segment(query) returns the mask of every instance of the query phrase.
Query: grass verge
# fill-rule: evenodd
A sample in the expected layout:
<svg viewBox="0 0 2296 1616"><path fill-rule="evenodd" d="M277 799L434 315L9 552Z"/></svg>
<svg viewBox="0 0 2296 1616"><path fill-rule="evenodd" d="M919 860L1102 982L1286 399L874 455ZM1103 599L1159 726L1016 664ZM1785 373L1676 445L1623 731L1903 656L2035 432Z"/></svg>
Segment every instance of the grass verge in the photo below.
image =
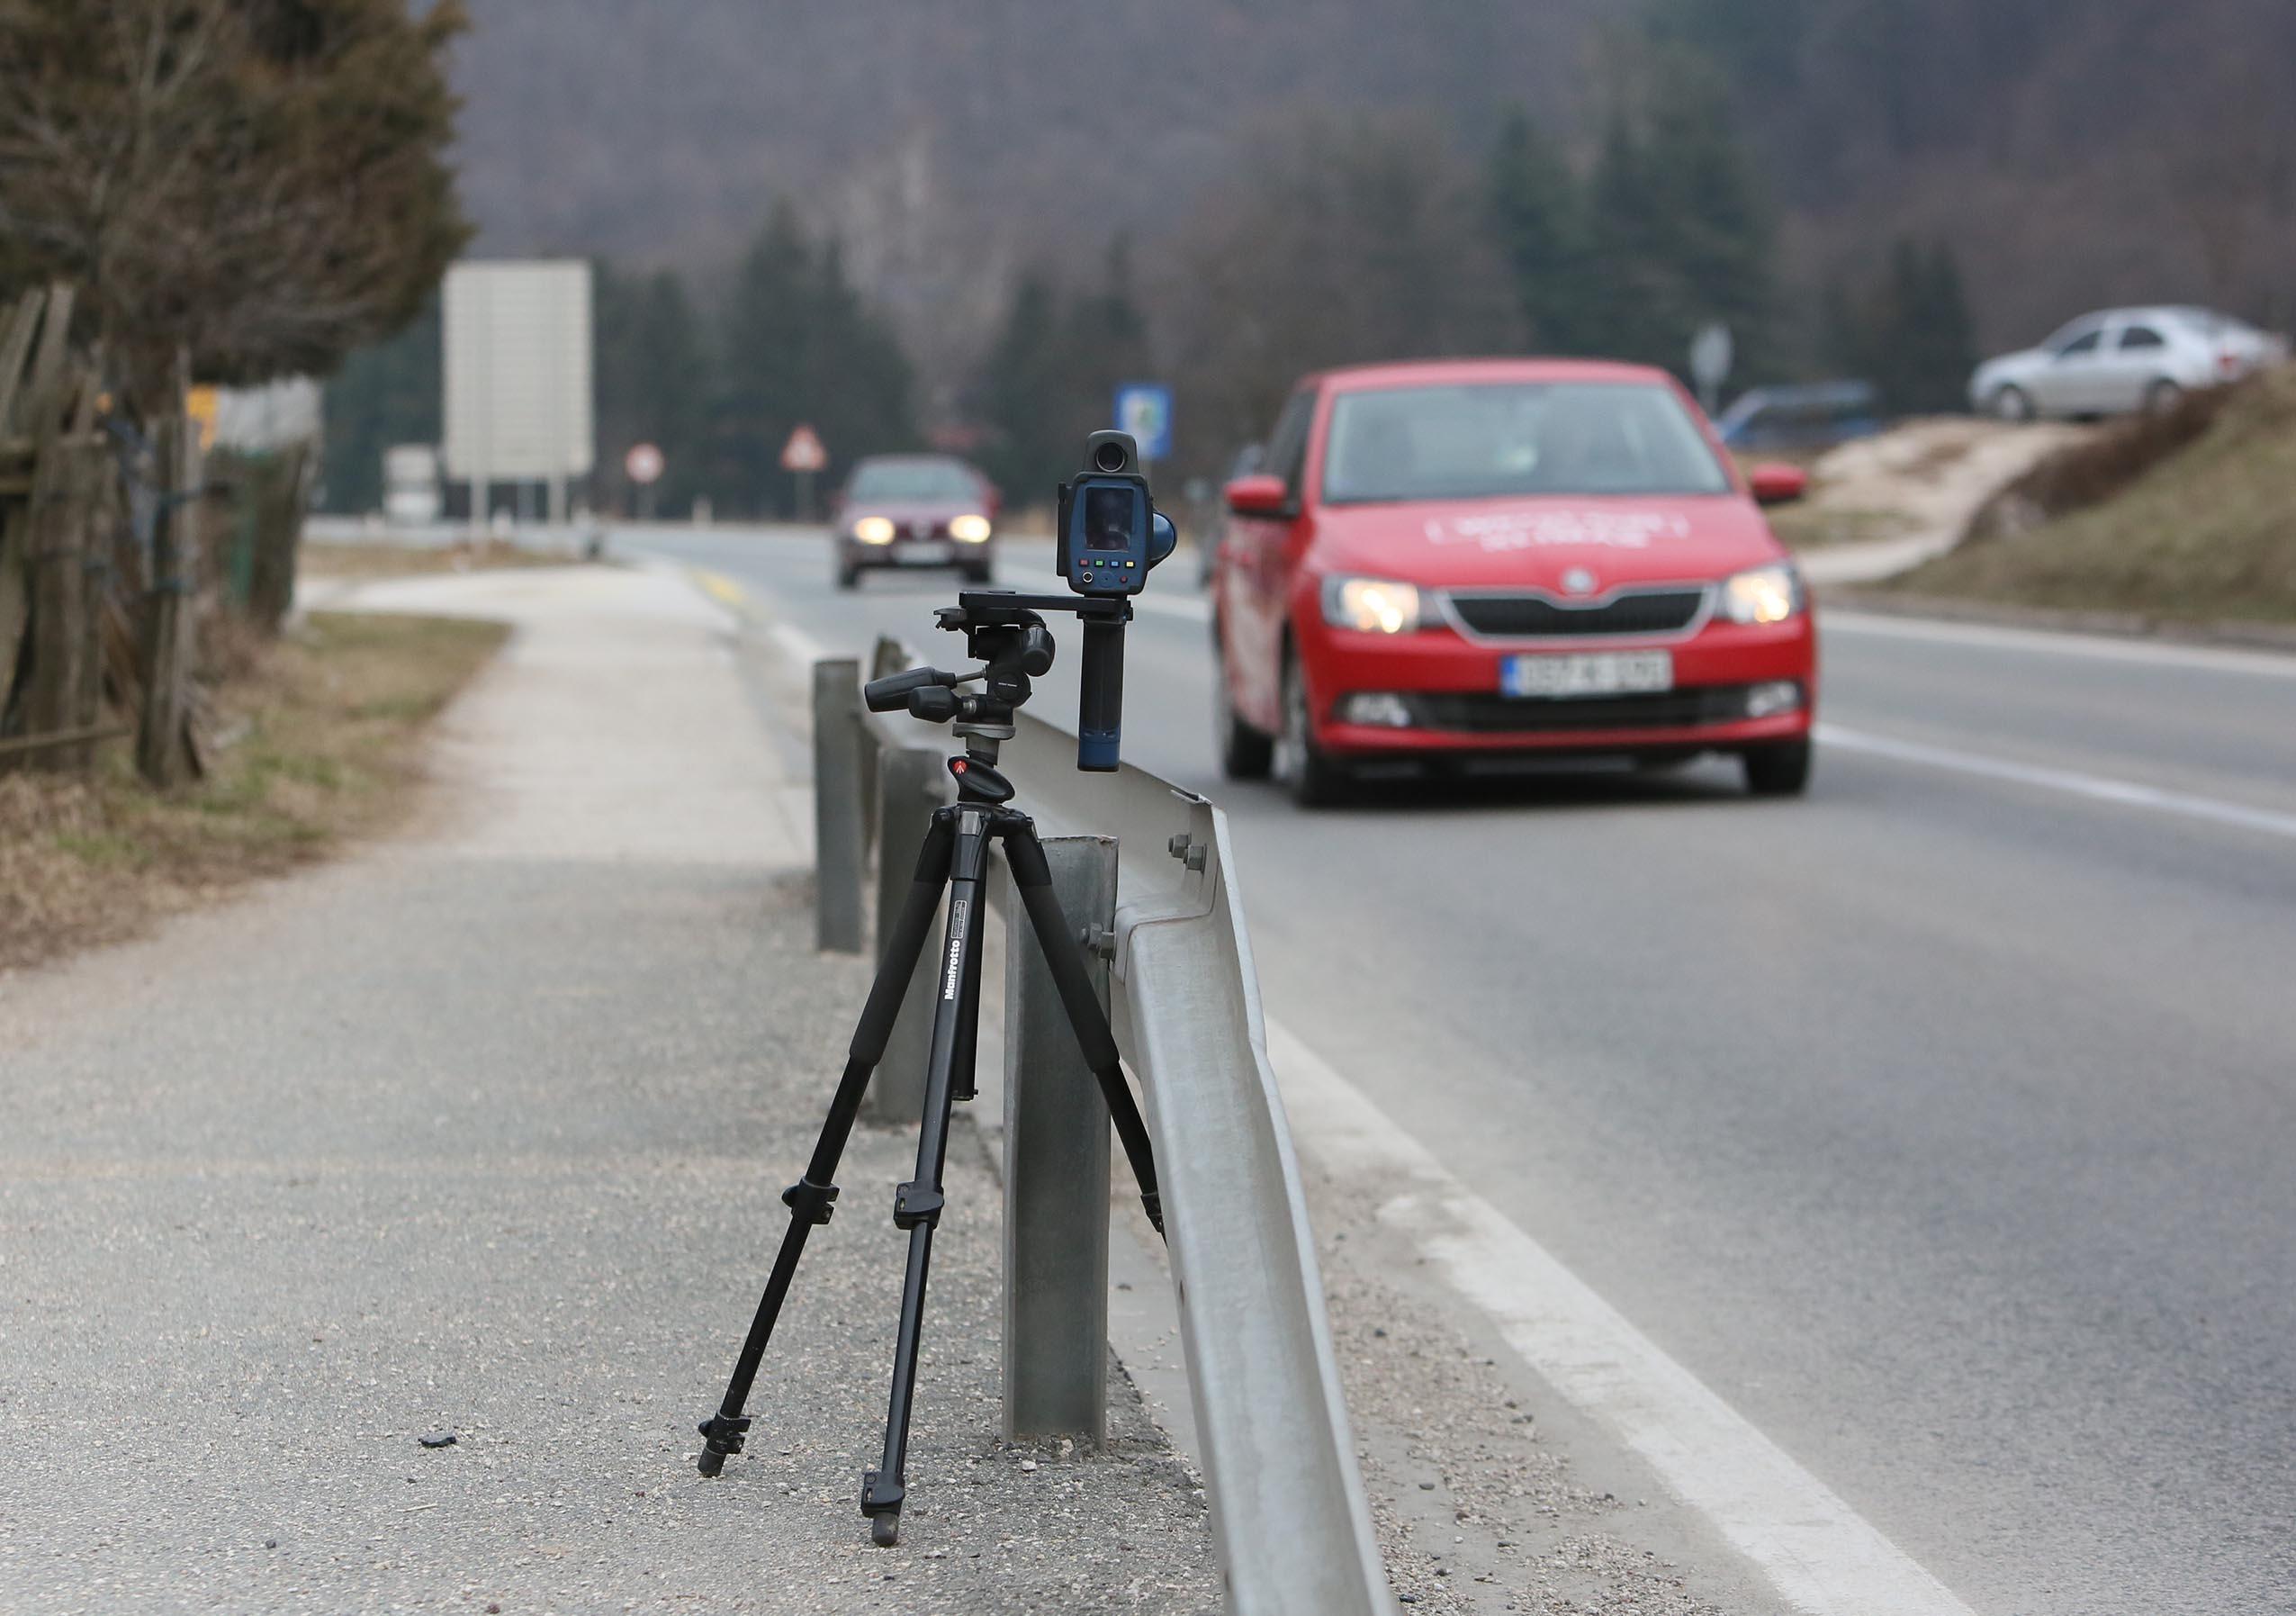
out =
<svg viewBox="0 0 2296 1616"><path fill-rule="evenodd" d="M508 632L501 625L424 618L314 613L293 636L245 655L211 691L214 734L229 741L211 753L208 778L174 797L151 794L133 778L124 745L107 745L100 766L85 779L21 772L0 777L0 969L38 963L79 948L134 934L158 917L320 858L348 839L384 829L405 810L420 779L419 733L499 646Z"/></svg>
<svg viewBox="0 0 2296 1616"><path fill-rule="evenodd" d="M323 542L307 539L301 552L300 567L303 575L312 579L367 581L374 579L498 569L573 564L578 559L571 555L545 553L490 537L474 544L467 539L439 546L399 545L383 542Z"/></svg>
<svg viewBox="0 0 2296 1616"><path fill-rule="evenodd" d="M1958 548L1888 582L1887 590L1910 596L2120 615L2158 623L2296 623L2296 367L2284 366L2218 396L2188 400L2174 419L2126 423L2041 464L1981 512Z"/></svg>

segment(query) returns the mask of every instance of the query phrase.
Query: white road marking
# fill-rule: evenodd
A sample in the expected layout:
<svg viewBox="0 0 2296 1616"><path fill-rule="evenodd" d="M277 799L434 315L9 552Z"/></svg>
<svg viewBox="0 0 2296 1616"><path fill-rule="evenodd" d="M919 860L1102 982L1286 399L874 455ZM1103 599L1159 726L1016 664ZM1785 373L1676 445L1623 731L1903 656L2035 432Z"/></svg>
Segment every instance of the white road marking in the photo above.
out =
<svg viewBox="0 0 2296 1616"><path fill-rule="evenodd" d="M1451 1286L1492 1319L1512 1348L1564 1398L1634 1449L1685 1503L1701 1512L1795 1609L1822 1616L1971 1616L1967 1607L1830 1489L1662 1350L1497 1208L1458 1180L1426 1149L1272 1017L1264 1025L1293 1137L1323 1165L1385 1180L1400 1189L1379 1206L1382 1221L1409 1235Z"/></svg>
<svg viewBox="0 0 2296 1616"><path fill-rule="evenodd" d="M2027 764L1987 755L1880 736L1821 722L1816 736L1823 745L2068 794L2118 806L2174 815L2283 837L2296 838L2296 815L2173 791L2123 780L2045 766Z"/></svg>
<svg viewBox="0 0 2296 1616"><path fill-rule="evenodd" d="M1836 609L1820 612L1821 635L1833 632L1987 646L1991 648L2155 665L2185 666L2200 670L2296 680L2296 655L2269 651L2126 639L2063 631L2024 629Z"/></svg>

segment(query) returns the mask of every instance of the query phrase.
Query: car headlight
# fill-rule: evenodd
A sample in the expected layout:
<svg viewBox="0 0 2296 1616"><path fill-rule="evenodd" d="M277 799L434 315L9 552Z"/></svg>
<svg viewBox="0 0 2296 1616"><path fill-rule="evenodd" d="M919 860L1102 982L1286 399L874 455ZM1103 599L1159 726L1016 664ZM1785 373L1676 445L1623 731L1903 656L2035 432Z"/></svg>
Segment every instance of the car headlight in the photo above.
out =
<svg viewBox="0 0 2296 1616"><path fill-rule="evenodd" d="M1799 574L1791 565L1771 565L1751 570L1730 577L1722 584L1718 613L1729 621L1742 624L1763 625L1785 621L1805 609L1807 601Z"/></svg>
<svg viewBox="0 0 2296 1616"><path fill-rule="evenodd" d="M861 543L876 546L890 544L896 536L895 524L888 519L878 516L859 518L852 526L852 536Z"/></svg>
<svg viewBox="0 0 2296 1616"><path fill-rule="evenodd" d="M977 544L985 542L991 537L991 523L986 516L978 514L965 514L955 517L949 524L949 532L953 538L965 543Z"/></svg>
<svg viewBox="0 0 2296 1616"><path fill-rule="evenodd" d="M1334 577L1323 581L1321 599L1324 619L1330 625L1368 633L1398 634L1416 630L1421 612L1418 588L1409 583L1368 578Z"/></svg>

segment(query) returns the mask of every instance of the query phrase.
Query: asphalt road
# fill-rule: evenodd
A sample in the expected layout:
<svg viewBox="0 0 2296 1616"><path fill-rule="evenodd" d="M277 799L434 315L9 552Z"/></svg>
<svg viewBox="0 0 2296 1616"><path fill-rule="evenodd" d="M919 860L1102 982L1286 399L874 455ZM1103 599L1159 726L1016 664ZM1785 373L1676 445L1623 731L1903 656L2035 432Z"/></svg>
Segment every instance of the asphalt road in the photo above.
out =
<svg viewBox="0 0 2296 1616"><path fill-rule="evenodd" d="M1302 815L1272 788L1220 781L1210 744L1208 635L1185 555L1158 579L1130 637L1126 755L1229 808L1268 1009L1684 1365L1982 1613L2296 1611L2296 661L1834 615L1825 625L1820 771L1806 801L1754 803L1718 763L1665 776L1396 788L1346 811ZM943 575L872 579L856 596L833 591L825 544L799 530L651 531L617 543L722 572L823 647L860 650L882 629L931 650L930 607L952 597ZM1004 581L1051 588L1041 549L1013 547ZM1039 687L1044 710L1074 712L1067 668Z"/></svg>

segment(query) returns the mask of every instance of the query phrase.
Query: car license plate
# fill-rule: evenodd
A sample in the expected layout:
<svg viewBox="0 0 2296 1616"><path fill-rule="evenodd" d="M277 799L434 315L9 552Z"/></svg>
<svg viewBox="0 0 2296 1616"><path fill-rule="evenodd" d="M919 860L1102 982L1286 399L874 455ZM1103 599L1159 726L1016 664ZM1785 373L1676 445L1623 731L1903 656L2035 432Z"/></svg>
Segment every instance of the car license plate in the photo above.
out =
<svg viewBox="0 0 2296 1616"><path fill-rule="evenodd" d="M949 543L935 541L909 542L899 552L902 562L911 564L945 564L953 558L953 548Z"/></svg>
<svg viewBox="0 0 2296 1616"><path fill-rule="evenodd" d="M1504 657L1500 669L1501 692L1511 697L1550 699L1665 691L1674 687L1671 653L1661 650L1616 653L1521 655Z"/></svg>

